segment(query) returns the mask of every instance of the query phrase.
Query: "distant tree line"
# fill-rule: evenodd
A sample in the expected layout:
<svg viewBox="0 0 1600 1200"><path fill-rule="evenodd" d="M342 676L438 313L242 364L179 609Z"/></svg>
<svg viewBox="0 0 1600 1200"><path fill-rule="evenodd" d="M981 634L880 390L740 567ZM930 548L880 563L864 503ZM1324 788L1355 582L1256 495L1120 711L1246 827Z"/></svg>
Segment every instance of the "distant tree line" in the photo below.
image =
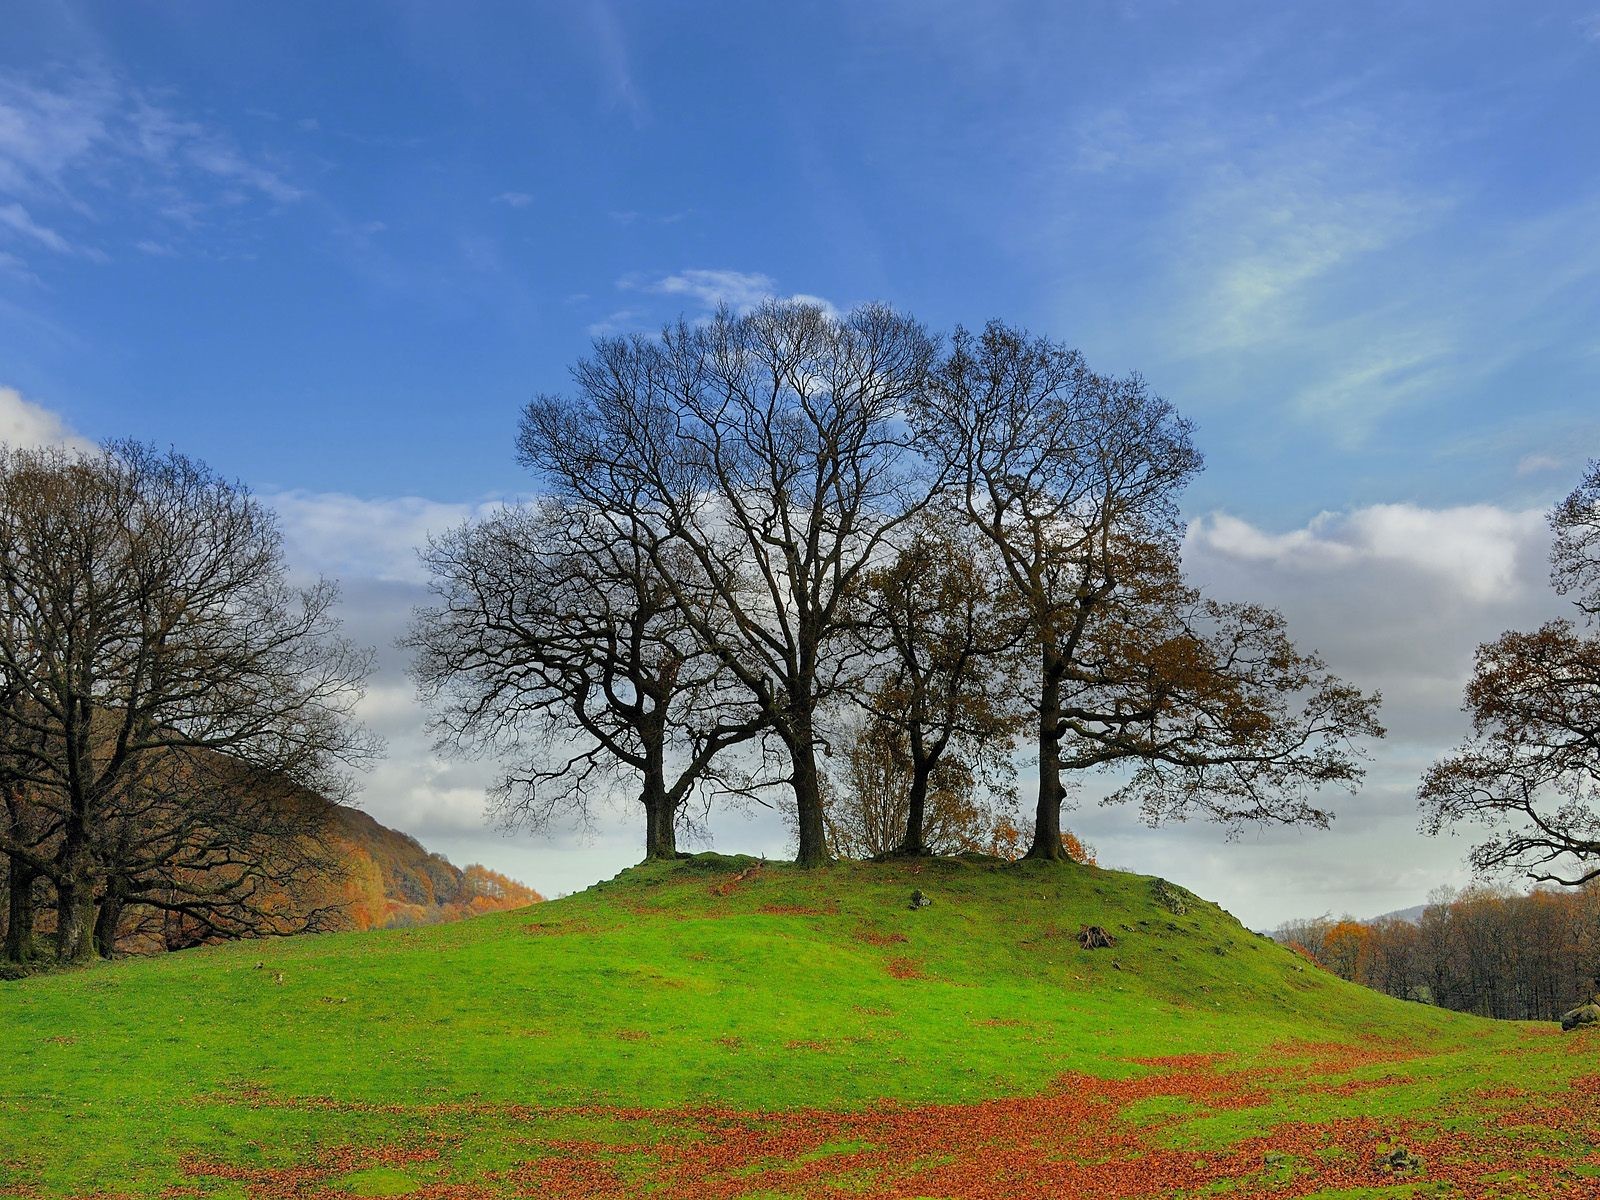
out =
<svg viewBox="0 0 1600 1200"><path fill-rule="evenodd" d="M1394 996L1488 1017L1525 1020L1550 1020L1600 991L1600 887L1592 884L1566 892L1543 887L1527 894L1481 885L1441 896L1425 907L1416 922L1395 916L1371 922L1325 918L1291 923L1273 934L1336 975Z"/></svg>
<svg viewBox="0 0 1600 1200"><path fill-rule="evenodd" d="M594 799L618 783L638 796L647 858L670 857L712 803L760 801L784 806L803 867L851 853L919 855L992 843L1018 752L1036 760L1037 800L1023 826L1027 858L1071 858L1060 819L1070 783L1087 770L1116 771L1115 801L1134 801L1150 824L1202 815L1231 826L1257 822L1327 825L1320 789L1360 782L1360 741L1381 735L1376 698L1334 677L1318 657L1295 648L1277 611L1205 596L1183 576L1178 496L1203 465L1188 423L1138 377L1094 373L1075 350L1000 323L940 339L891 309L867 305L839 318L811 304L775 303L642 337L602 338L573 368L569 393L537 397L524 411L517 449L543 497L436 537L424 552L437 600L418 615L407 640L444 749L493 756L506 766L492 804L505 821L540 828L556 817L587 817Z"/></svg>

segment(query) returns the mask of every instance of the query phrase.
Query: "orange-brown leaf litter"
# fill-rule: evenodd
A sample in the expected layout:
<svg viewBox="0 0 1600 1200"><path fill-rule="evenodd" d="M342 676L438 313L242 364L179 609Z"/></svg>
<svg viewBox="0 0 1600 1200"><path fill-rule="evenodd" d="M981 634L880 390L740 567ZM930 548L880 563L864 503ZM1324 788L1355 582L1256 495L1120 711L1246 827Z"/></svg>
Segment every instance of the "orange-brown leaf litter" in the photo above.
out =
<svg viewBox="0 0 1600 1200"><path fill-rule="evenodd" d="M1330 1077L1415 1058L1405 1047L1375 1042L1354 1046L1299 1044L1277 1047L1274 1066L1240 1069L1221 1054L1136 1060L1146 1074L1121 1080L1065 1075L1045 1094L962 1104L884 1105L861 1111L795 1110L765 1113L710 1106L668 1109L597 1106L550 1108L448 1104L414 1111L420 1130L468 1115L492 1117L537 1140L536 1158L465 1183L433 1183L409 1194L425 1200L482 1200L510 1196L560 1200L732 1200L753 1195L836 1200L905 1200L931 1196L962 1200L1152 1200L1225 1186L1227 1197L1303 1197L1331 1190L1405 1183L1384 1171L1379 1157L1400 1145L1423 1161L1417 1180L1460 1200L1507 1196L1592 1200L1600 1194L1600 1074L1578 1077L1566 1091L1540 1095L1503 1087L1460 1098L1495 1102L1499 1118L1458 1123L1421 1113L1404 1118L1363 1116L1266 1124L1225 1148L1180 1148L1171 1134L1185 1114L1257 1108L1284 1094L1350 1096L1408 1081L1397 1074L1329 1084ZM410 1146L328 1149L309 1162L275 1170L229 1166L226 1161L188 1160L184 1168L196 1179L235 1181L252 1200L329 1200L344 1193L336 1181L354 1170L434 1164L443 1134ZM363 1106L276 1098L257 1092L237 1098L256 1107L321 1106L360 1111ZM607 1140L538 1134L547 1121L569 1130L588 1121L606 1124Z"/></svg>

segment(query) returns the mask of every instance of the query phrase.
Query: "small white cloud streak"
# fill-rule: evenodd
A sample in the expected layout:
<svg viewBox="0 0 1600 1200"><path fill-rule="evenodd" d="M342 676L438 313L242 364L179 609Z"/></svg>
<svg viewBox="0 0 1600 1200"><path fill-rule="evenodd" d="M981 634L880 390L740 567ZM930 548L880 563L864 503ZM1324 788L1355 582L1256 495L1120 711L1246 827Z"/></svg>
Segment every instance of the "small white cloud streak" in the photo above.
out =
<svg viewBox="0 0 1600 1200"><path fill-rule="evenodd" d="M1561 459L1547 454L1533 453L1521 457L1516 466L1516 476L1523 477L1564 469L1568 464Z"/></svg>
<svg viewBox="0 0 1600 1200"><path fill-rule="evenodd" d="M54 230L38 224L20 203L0 205L0 225L55 252L70 255L75 249L64 237Z"/></svg>
<svg viewBox="0 0 1600 1200"><path fill-rule="evenodd" d="M692 301L707 312L725 306L739 313L749 312L765 302L775 300L813 305L820 308L832 318L841 316L838 306L825 298L807 293L794 293L783 297L774 278L763 273L720 269L692 268L652 279L643 279L638 276L625 276L616 283L620 290L683 298Z"/></svg>
<svg viewBox="0 0 1600 1200"><path fill-rule="evenodd" d="M608 105L626 112L636 127L644 125L648 115L645 100L635 81L624 30L614 6L606 0L597 0L588 7L588 15L598 60L603 76Z"/></svg>

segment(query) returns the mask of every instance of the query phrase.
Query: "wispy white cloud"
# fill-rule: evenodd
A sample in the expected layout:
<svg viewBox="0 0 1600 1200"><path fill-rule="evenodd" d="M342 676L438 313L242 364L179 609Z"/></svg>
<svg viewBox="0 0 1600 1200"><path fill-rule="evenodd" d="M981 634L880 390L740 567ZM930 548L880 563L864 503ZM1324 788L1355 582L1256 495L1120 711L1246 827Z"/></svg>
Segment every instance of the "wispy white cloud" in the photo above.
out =
<svg viewBox="0 0 1600 1200"><path fill-rule="evenodd" d="M1563 469L1570 464L1555 456L1541 453L1530 453L1519 459L1516 465L1516 473L1519 478Z"/></svg>
<svg viewBox="0 0 1600 1200"><path fill-rule="evenodd" d="M641 126L648 120L648 106L635 80L625 32L617 12L610 0L595 0L587 9L591 33L602 76L608 106L624 111L636 126Z"/></svg>
<svg viewBox="0 0 1600 1200"><path fill-rule="evenodd" d="M1263 402L1349 451L1363 447L1398 419L1478 401L1497 378L1536 358L1594 352L1594 295L1600 276L1600 249L1591 233L1600 214L1600 197L1580 193L1514 207L1486 202L1487 182L1476 175L1478 155L1458 153L1481 131L1464 112L1422 89L1399 91L1356 74L1267 112L1253 102L1264 70L1256 52L1081 114L1066 142L1064 186L1155 197L1132 258L1150 270L1132 269L1102 340L1146 365L1155 346L1192 395L1218 407Z"/></svg>
<svg viewBox="0 0 1600 1200"><path fill-rule="evenodd" d="M660 225L669 225L678 223L688 218L692 210L685 209L676 211L652 214L635 210L612 210L607 215L617 224L627 227L639 224Z"/></svg>
<svg viewBox="0 0 1600 1200"><path fill-rule="evenodd" d="M524 208L532 204L535 198L531 193L519 191L506 191L500 193L492 198L492 202L501 204L514 209Z"/></svg>
<svg viewBox="0 0 1600 1200"><path fill-rule="evenodd" d="M57 231L38 224L20 203L0 204L0 225L19 235L58 253L71 254L74 250L73 246Z"/></svg>
<svg viewBox="0 0 1600 1200"><path fill-rule="evenodd" d="M589 337L608 337L627 332L644 330L643 314L639 309L618 309L584 328Z"/></svg>
<svg viewBox="0 0 1600 1200"><path fill-rule="evenodd" d="M722 269L690 269L642 283L626 280L618 282L625 289L635 288L652 293L688 298L708 309L724 305L739 310L752 308L777 295L775 280L765 274Z"/></svg>
<svg viewBox="0 0 1600 1200"><path fill-rule="evenodd" d="M101 261L106 255L96 243L110 214L131 215L146 227L138 241L165 243L159 227L193 228L254 203L287 207L309 195L264 154L246 152L224 131L182 113L174 96L147 91L108 71L90 67L76 74L42 77L0 70L0 217L0 225L36 248Z"/></svg>

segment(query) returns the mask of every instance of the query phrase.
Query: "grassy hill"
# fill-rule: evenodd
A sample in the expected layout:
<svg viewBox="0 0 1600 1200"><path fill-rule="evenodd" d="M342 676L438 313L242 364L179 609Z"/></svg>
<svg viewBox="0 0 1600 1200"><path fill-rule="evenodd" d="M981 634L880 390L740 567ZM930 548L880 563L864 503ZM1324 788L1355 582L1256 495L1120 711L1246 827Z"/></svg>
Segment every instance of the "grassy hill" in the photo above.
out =
<svg viewBox="0 0 1600 1200"><path fill-rule="evenodd" d="M1090 868L968 863L846 864L816 872L704 855L634 870L568 899L442 926L229 945L0 986L0 1195L512 1197L1126 1197L1183 1194L1314 1196L1592 1196L1600 1194L1600 1039L1541 1026L1496 1024L1403 1003L1339 981L1247 930L1218 907L1147 877ZM1388 1175L1377 1160L1400 1146L1422 1157L1421 1174ZM1101 924L1119 940L1111 949L1080 949L1080 925ZM933 902L912 910L914 887Z"/></svg>

